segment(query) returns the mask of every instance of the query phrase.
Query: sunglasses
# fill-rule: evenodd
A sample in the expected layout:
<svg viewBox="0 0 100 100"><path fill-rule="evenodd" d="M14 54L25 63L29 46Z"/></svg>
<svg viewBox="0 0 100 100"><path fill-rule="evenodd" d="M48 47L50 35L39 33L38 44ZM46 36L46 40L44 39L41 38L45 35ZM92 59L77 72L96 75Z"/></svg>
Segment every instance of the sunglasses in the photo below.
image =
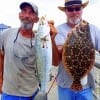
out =
<svg viewBox="0 0 100 100"><path fill-rule="evenodd" d="M67 11L70 12L76 11L76 12L81 10L81 7L66 7Z"/></svg>

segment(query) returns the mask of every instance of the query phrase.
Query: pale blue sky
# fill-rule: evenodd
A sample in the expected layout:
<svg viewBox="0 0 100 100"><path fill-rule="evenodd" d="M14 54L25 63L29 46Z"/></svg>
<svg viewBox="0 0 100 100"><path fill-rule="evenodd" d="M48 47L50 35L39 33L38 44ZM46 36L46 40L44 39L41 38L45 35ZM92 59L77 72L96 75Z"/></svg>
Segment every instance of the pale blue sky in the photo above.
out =
<svg viewBox="0 0 100 100"><path fill-rule="evenodd" d="M98 3L100 0L90 0L90 2L91 4Z"/></svg>
<svg viewBox="0 0 100 100"><path fill-rule="evenodd" d="M18 14L20 10L19 8L19 4L23 1L31 1L38 5L39 9L39 16L46 15L47 15L48 20L51 19L53 19L54 20L56 25L57 25L65 21L66 19L65 14L58 9L57 7L59 6L63 6L64 2L64 0L0 0L0 23L3 23L9 25L13 27L18 27L20 23L19 21ZM100 26L100 15L98 11L99 8L100 10L100 0L89 0L90 1L88 6L84 9L84 16L83 14L84 19L88 20L88 21L97 25ZM88 0L83 0L83 1L87 1Z"/></svg>

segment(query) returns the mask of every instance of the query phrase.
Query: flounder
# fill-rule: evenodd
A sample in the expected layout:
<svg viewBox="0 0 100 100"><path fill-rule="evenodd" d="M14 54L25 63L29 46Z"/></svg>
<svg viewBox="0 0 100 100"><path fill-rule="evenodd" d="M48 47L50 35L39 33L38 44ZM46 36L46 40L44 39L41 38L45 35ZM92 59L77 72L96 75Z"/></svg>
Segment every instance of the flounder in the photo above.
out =
<svg viewBox="0 0 100 100"><path fill-rule="evenodd" d="M85 21L81 21L79 25L76 25L68 35L68 37L64 45L62 55L62 60L64 67L67 73L68 72L70 76L71 74L71 76L73 80L73 82L71 86L71 89L76 90L81 90L82 88L81 79L88 74L93 67L93 66L95 59L95 50L93 44L91 40L90 31L88 23Z"/></svg>

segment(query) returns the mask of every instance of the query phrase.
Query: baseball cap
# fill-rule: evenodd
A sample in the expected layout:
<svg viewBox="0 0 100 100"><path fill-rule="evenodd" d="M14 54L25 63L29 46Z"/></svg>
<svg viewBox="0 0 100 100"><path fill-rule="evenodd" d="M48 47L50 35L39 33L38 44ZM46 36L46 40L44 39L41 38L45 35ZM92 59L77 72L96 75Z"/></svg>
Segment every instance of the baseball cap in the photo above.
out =
<svg viewBox="0 0 100 100"><path fill-rule="evenodd" d="M22 9L27 6L30 6L32 9L34 13L36 13L37 16L38 14L38 8L34 3L30 2L22 2L20 5L20 9Z"/></svg>

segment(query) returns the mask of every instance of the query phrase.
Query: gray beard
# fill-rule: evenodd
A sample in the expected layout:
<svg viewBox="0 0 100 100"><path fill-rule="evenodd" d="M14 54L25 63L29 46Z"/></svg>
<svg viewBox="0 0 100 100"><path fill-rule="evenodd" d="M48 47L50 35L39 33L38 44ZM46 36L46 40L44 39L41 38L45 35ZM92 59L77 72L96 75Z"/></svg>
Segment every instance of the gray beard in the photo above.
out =
<svg viewBox="0 0 100 100"><path fill-rule="evenodd" d="M76 25L80 23L81 19L78 19L74 21L75 20L70 20L69 18L69 22L74 25Z"/></svg>
<svg viewBox="0 0 100 100"><path fill-rule="evenodd" d="M27 23L21 22L21 28L26 29L32 29L33 28L33 24L31 23Z"/></svg>

